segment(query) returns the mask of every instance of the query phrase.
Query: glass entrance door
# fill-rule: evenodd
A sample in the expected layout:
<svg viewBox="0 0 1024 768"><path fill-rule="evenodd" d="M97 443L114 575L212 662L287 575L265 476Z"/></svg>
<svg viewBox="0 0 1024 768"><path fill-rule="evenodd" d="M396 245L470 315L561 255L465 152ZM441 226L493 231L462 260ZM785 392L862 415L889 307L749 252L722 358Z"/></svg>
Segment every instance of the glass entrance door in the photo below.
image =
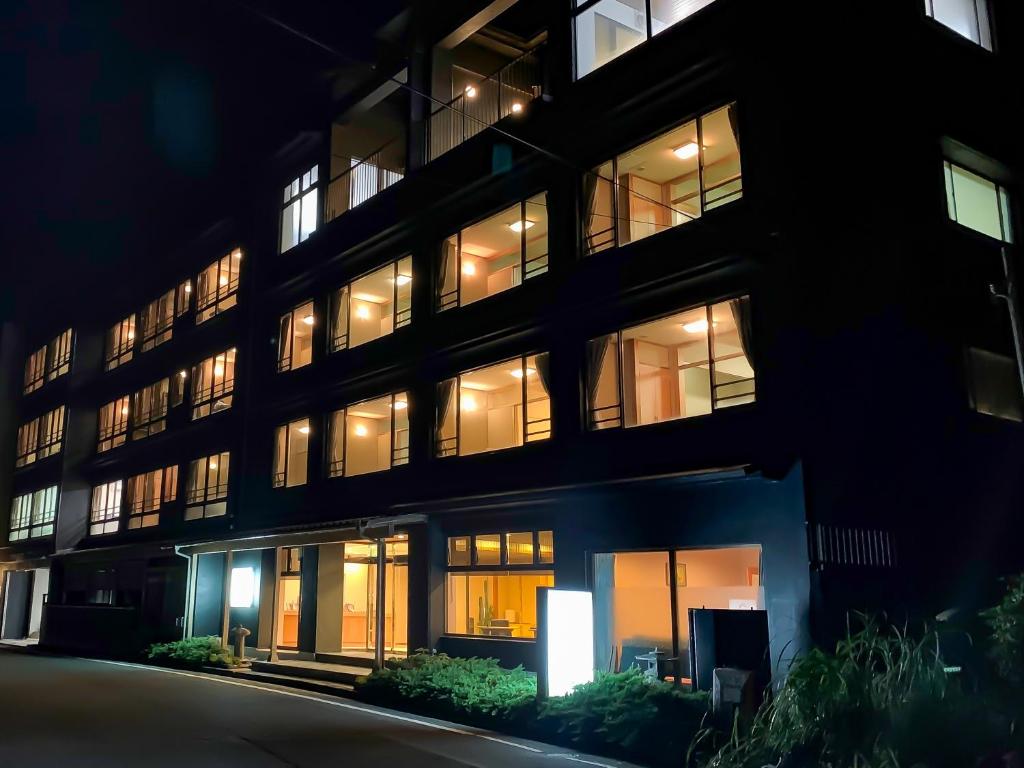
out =
<svg viewBox="0 0 1024 768"><path fill-rule="evenodd" d="M383 647L386 655L404 655L407 651L408 576L408 541L396 537L385 542L385 572L384 595L378 595L377 572L377 543L370 541L345 542L344 547L342 625L342 654L373 658L377 643L377 608L382 605L384 612L384 628Z"/></svg>

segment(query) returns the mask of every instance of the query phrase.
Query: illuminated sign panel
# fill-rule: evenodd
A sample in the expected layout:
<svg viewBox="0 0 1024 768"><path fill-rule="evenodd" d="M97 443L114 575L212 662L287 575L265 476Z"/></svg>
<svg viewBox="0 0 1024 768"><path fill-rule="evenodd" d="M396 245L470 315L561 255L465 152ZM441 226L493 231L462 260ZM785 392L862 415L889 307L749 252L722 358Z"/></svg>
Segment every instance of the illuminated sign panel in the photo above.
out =
<svg viewBox="0 0 1024 768"><path fill-rule="evenodd" d="M232 569L230 585L230 608L249 608L253 606L255 591L255 573L253 567L237 567Z"/></svg>
<svg viewBox="0 0 1024 768"><path fill-rule="evenodd" d="M541 673L539 677L539 695L544 696L563 696L571 692L574 687L592 681L594 677L593 594L588 591L541 588L538 592L538 605L540 610L538 640L541 653Z"/></svg>

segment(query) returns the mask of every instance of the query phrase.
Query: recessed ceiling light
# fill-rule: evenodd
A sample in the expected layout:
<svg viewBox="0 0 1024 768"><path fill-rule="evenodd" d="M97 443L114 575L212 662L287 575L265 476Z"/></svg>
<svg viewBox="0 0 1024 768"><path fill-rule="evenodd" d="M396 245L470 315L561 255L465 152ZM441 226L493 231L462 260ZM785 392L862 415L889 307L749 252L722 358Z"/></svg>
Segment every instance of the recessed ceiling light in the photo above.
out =
<svg viewBox="0 0 1024 768"><path fill-rule="evenodd" d="M524 228L527 230L534 226L535 222L530 220L517 220L507 225L512 231L517 233L522 232Z"/></svg>
<svg viewBox="0 0 1024 768"><path fill-rule="evenodd" d="M522 379L525 371L521 368L517 368L510 371L509 372L512 376L518 379ZM527 367L524 374L528 376L536 373L535 369Z"/></svg>
<svg viewBox="0 0 1024 768"><path fill-rule="evenodd" d="M523 107L522 103L518 102L514 102L511 106L511 112L514 114L519 114L523 111Z"/></svg>
<svg viewBox="0 0 1024 768"><path fill-rule="evenodd" d="M185 293L191 293L192 289L191 283L190 282L186 282L184 286L184 289Z"/></svg>
<svg viewBox="0 0 1024 768"><path fill-rule="evenodd" d="M690 142L673 149L673 153L680 159L685 160L693 158L697 156L699 152L699 148L696 142Z"/></svg>
<svg viewBox="0 0 1024 768"><path fill-rule="evenodd" d="M407 401L396 400L394 404L394 410L402 410L407 408Z"/></svg>
<svg viewBox="0 0 1024 768"><path fill-rule="evenodd" d="M468 98L474 98L477 94L477 88L471 84L466 86L464 90L465 94Z"/></svg>
<svg viewBox="0 0 1024 768"><path fill-rule="evenodd" d="M396 280L397 286L403 286L408 284L412 281L412 277L408 275L399 274Z"/></svg>
<svg viewBox="0 0 1024 768"><path fill-rule="evenodd" d="M462 270L461 270L464 275L471 276L476 274L475 264L468 261L462 264Z"/></svg>
<svg viewBox="0 0 1024 768"><path fill-rule="evenodd" d="M368 307L363 304L359 304L356 309L356 317L364 320L369 319L370 315Z"/></svg>
<svg viewBox="0 0 1024 768"><path fill-rule="evenodd" d="M187 372L186 370L182 370L179 372L179 376L184 379L185 378L187 378Z"/></svg>
<svg viewBox="0 0 1024 768"><path fill-rule="evenodd" d="M309 434L310 430L310 426L303 426L298 429L299 433L305 435Z"/></svg>
<svg viewBox="0 0 1024 768"><path fill-rule="evenodd" d="M460 403L462 410L469 411L474 411L477 407L476 399L470 394L463 394L460 399Z"/></svg>
<svg viewBox="0 0 1024 768"><path fill-rule="evenodd" d="M682 325L683 330L692 334L705 333L708 329L708 323L706 319L702 319L691 322Z"/></svg>
<svg viewBox="0 0 1024 768"><path fill-rule="evenodd" d="M365 437L368 433L367 427L361 424L357 424L354 428L354 435L361 437Z"/></svg>
<svg viewBox="0 0 1024 768"><path fill-rule="evenodd" d="M303 318L303 323L309 326L314 325L315 319L313 314L309 314Z"/></svg>

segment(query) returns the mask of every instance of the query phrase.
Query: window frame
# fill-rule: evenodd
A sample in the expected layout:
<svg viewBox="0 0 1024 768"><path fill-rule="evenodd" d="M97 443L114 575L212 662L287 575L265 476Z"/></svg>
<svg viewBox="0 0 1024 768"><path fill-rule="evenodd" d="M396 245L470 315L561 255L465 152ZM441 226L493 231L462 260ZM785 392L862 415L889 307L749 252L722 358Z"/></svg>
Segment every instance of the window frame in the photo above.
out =
<svg viewBox="0 0 1024 768"><path fill-rule="evenodd" d="M309 416L298 418L276 426L274 430L271 484L272 489L300 487L309 483L309 436L312 432L312 420ZM306 422L306 430L307 441L306 460L307 464L305 478L301 483L288 483L290 463L289 457L290 453L291 429L293 425L300 424ZM277 454L279 442L278 437L283 429L284 435L283 448L281 454L283 465L282 472L277 470ZM300 432L302 427L298 427Z"/></svg>
<svg viewBox="0 0 1024 768"><path fill-rule="evenodd" d="M241 247L235 247L228 253L216 259L199 272L196 278L195 317L195 324L199 325L223 313L237 305L242 261L245 257ZM186 293L192 293L190 281L182 284ZM214 268L213 287L209 286L210 280L207 276Z"/></svg>
<svg viewBox="0 0 1024 768"><path fill-rule="evenodd" d="M69 372L73 354L74 338L73 328L67 328L48 343L46 357L46 382L52 381Z"/></svg>
<svg viewBox="0 0 1024 768"><path fill-rule="evenodd" d="M188 311L191 297L191 281L187 279L145 305L138 315L138 322L140 341L140 354L152 350L173 338L173 331L178 319ZM150 313L154 317L153 326L148 326Z"/></svg>
<svg viewBox="0 0 1024 768"><path fill-rule="evenodd" d="M462 371L453 376L441 380L435 386L435 396L434 459L443 459L473 455L486 455L525 447L531 443L541 443L551 439L554 425L553 394L545 388L549 405L549 417L531 421L529 417L528 398L528 359L547 355L550 362L550 351L543 351L526 353ZM462 426L461 382L462 377L478 371L510 363L519 359L523 374L519 379L521 384L522 434L523 442L517 445L464 454L460 453ZM454 397L455 417L455 437L444 438L440 436L447 413L444 420L438 419L438 410L441 406L440 387L450 381L454 381L453 389L450 397ZM530 425L547 421L547 429L530 431ZM454 447L444 447L444 444L454 441ZM534 435L545 435L538 438Z"/></svg>
<svg viewBox="0 0 1024 768"><path fill-rule="evenodd" d="M352 287L356 283L376 273L392 267L392 331L355 346L371 343L392 335L402 328L409 326L412 321L412 297L410 288L410 306L400 312L398 308L399 277L408 277L411 285L412 278L412 254L406 254L401 257L385 263L350 279L328 294L328 326L326 336L327 354L332 354L354 348L350 343L352 320L351 307L353 295ZM400 265L405 260L409 261L409 275L402 275ZM337 332L342 311L344 316L344 333ZM343 304L343 310L339 310L339 304Z"/></svg>
<svg viewBox="0 0 1024 768"><path fill-rule="evenodd" d="M208 519L226 516L230 485L230 473L232 465L230 451L221 451L189 461L188 473L185 480L185 509L184 518L185 522L202 519ZM202 464L204 479L202 489L194 489L193 476L198 477L199 464ZM212 469L217 473L215 485L210 483L210 459L215 459L218 465ZM200 510L198 515L192 514L194 510ZM222 469L227 461L227 470Z"/></svg>
<svg viewBox="0 0 1024 768"><path fill-rule="evenodd" d="M47 349L47 345L44 345L28 355L26 359L23 386L23 394L29 394L37 390L45 384Z"/></svg>
<svg viewBox="0 0 1024 768"><path fill-rule="evenodd" d="M747 299L749 308L753 305L749 291L685 307L663 314L587 339L586 346L600 340L607 342L610 337L615 336L618 404L591 409L590 372L586 364L583 371L584 385L585 428L587 432L598 432L608 429L630 429L656 426L697 418L714 416L722 407L717 405L718 399L715 395L716 388L724 385L715 385L715 366L713 310L715 306L735 300ZM655 322L703 308L707 324L708 366L711 397L711 413L685 416L645 424L625 425L625 393L623 359L623 333ZM757 333L752 333L751 351L745 355L753 371L754 402L723 407L727 409L746 406L755 406L757 402L757 372L753 360L756 356L756 343ZM618 414L606 418L595 420L595 412L616 409Z"/></svg>
<svg viewBox="0 0 1024 768"><path fill-rule="evenodd" d="M320 189L319 163L315 163L308 169L283 187L283 200L280 205L278 221L279 225L279 234L278 238L279 254L283 254L291 250L307 240L323 225ZM285 213L293 205L298 205L298 216L299 226L296 242L284 248L285 223ZM303 211L311 194L313 199L308 203L314 207L314 220L312 229L303 237L302 232Z"/></svg>
<svg viewBox="0 0 1024 768"><path fill-rule="evenodd" d="M237 347L232 347L202 360L193 366L191 371L192 381L190 388L191 408L191 421L196 421L231 409L234 405L234 386L236 382ZM208 387L204 381L201 392L198 384L202 381L201 371L208 361L210 365L210 379ZM222 371L219 384L216 370L219 358L221 361ZM231 375L228 379L228 354L232 354L231 367ZM214 406L219 401L228 403L223 407L215 411Z"/></svg>
<svg viewBox="0 0 1024 768"><path fill-rule="evenodd" d="M88 533L89 537L113 535L119 532L124 509L124 480L116 479L92 487L90 499L88 526Z"/></svg>
<svg viewBox="0 0 1024 768"><path fill-rule="evenodd" d="M126 511L126 530L135 530L159 525L160 512L163 508L177 500L178 494L179 468L176 463L166 467L162 467L137 474L126 479L124 490L124 507ZM148 478L160 472L156 485L158 491L156 496L150 496ZM136 498L138 486L142 488L142 501Z"/></svg>
<svg viewBox="0 0 1024 768"><path fill-rule="evenodd" d="M38 458L39 432L40 418L38 417L19 426L17 433L15 469L28 466L34 463Z"/></svg>
<svg viewBox="0 0 1024 768"><path fill-rule="evenodd" d="M397 410L409 410L409 395L407 390L399 390L384 395L364 399L329 412L326 416L324 474L329 479L344 477L355 477L367 474L376 474L409 464L409 445L399 449L396 438L397 428L395 414ZM356 474L346 474L346 455L348 435L348 411L363 404L390 397L391 420L390 433L390 463L388 467L376 471ZM331 459L336 431L336 416L343 413L341 424L340 462ZM404 396L405 409L395 409L398 396ZM411 423L406 429L407 433L411 431ZM409 421L408 414L405 420Z"/></svg>
<svg viewBox="0 0 1024 768"><path fill-rule="evenodd" d="M41 460L60 453L62 449L67 414L65 405L61 405L38 417L38 436L37 459Z"/></svg>
<svg viewBox="0 0 1024 768"><path fill-rule="evenodd" d="M973 165L951 157L947 151L942 157L943 167L943 186L947 221L959 230L1004 246L1014 246L1014 220L1013 211L1015 195L1006 182L993 174L978 170ZM966 172L992 185L995 189L1001 236L997 238L960 221L957 216L956 191L952 173L954 167ZM973 154L973 150L967 150Z"/></svg>
<svg viewBox="0 0 1024 768"><path fill-rule="evenodd" d="M525 225L527 218L527 206L530 201L539 196L543 196L546 215L549 210L548 203L549 189L542 189L534 193L527 195L511 205L502 206L459 227L456 232L442 239L435 259L433 272L436 285L433 294L434 312L438 314L489 299L523 286L528 279L539 277L547 273L550 267L550 218L548 224L548 246L542 255L527 258L528 229ZM514 206L518 204L520 227L519 282L509 288L465 304L462 301L463 254L462 241L464 231L472 227L496 217ZM454 290L442 294L443 282L441 276L442 262L446 260L445 245L455 237L455 263L456 285ZM542 260L543 264L533 269L527 266Z"/></svg>
<svg viewBox="0 0 1024 768"><path fill-rule="evenodd" d="M102 453L123 445L127 442L128 433L131 414L131 396L126 394L100 407L98 414L97 453ZM104 409L111 407L111 417L109 426L104 426Z"/></svg>
<svg viewBox="0 0 1024 768"><path fill-rule="evenodd" d="M106 333L104 359L104 371L109 372L131 361L133 357L137 337L136 330L136 314L132 313L109 328Z"/></svg>
<svg viewBox="0 0 1024 768"><path fill-rule="evenodd" d="M167 417L171 407L171 377L164 378L143 387L132 394L130 410L130 439L134 441L157 434L165 430L167 426ZM161 384L165 387L161 403L155 403ZM142 407L143 397L149 395L149 408L144 411Z"/></svg>
<svg viewBox="0 0 1024 768"><path fill-rule="evenodd" d="M978 39L974 40L935 16L934 0L924 0L924 16L931 23L936 24L948 32L990 53L995 52L995 28L993 23L991 3L987 0L973 0L975 29Z"/></svg>
<svg viewBox="0 0 1024 768"><path fill-rule="evenodd" d="M316 322L316 310L315 299L311 298L293 307L279 318L278 325L278 343L276 369L278 373L285 373L312 365L315 342L313 335ZM299 365L293 365L297 314L307 306L311 309L307 316L312 318L313 322L309 324L311 337L310 344L310 361ZM285 329L285 323L287 319L288 325L287 333ZM297 320L304 323L305 317Z"/></svg>

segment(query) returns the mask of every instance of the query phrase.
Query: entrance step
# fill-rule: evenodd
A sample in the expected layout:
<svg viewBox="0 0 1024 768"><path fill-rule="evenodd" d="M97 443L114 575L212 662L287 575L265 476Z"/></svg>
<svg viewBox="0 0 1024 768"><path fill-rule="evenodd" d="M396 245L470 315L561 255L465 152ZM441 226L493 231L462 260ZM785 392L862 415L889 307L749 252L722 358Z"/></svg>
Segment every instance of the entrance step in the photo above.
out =
<svg viewBox="0 0 1024 768"><path fill-rule="evenodd" d="M299 660L281 660L276 662L262 661L253 661L251 669L253 673L265 673L326 682L343 684L351 686L358 677L367 675L370 671L368 667Z"/></svg>
<svg viewBox="0 0 1024 768"><path fill-rule="evenodd" d="M204 669L205 672L234 679L272 684L314 692L345 696L350 696L355 689L352 684L342 683L284 674L280 674L254 670L250 668L230 669L209 667Z"/></svg>

